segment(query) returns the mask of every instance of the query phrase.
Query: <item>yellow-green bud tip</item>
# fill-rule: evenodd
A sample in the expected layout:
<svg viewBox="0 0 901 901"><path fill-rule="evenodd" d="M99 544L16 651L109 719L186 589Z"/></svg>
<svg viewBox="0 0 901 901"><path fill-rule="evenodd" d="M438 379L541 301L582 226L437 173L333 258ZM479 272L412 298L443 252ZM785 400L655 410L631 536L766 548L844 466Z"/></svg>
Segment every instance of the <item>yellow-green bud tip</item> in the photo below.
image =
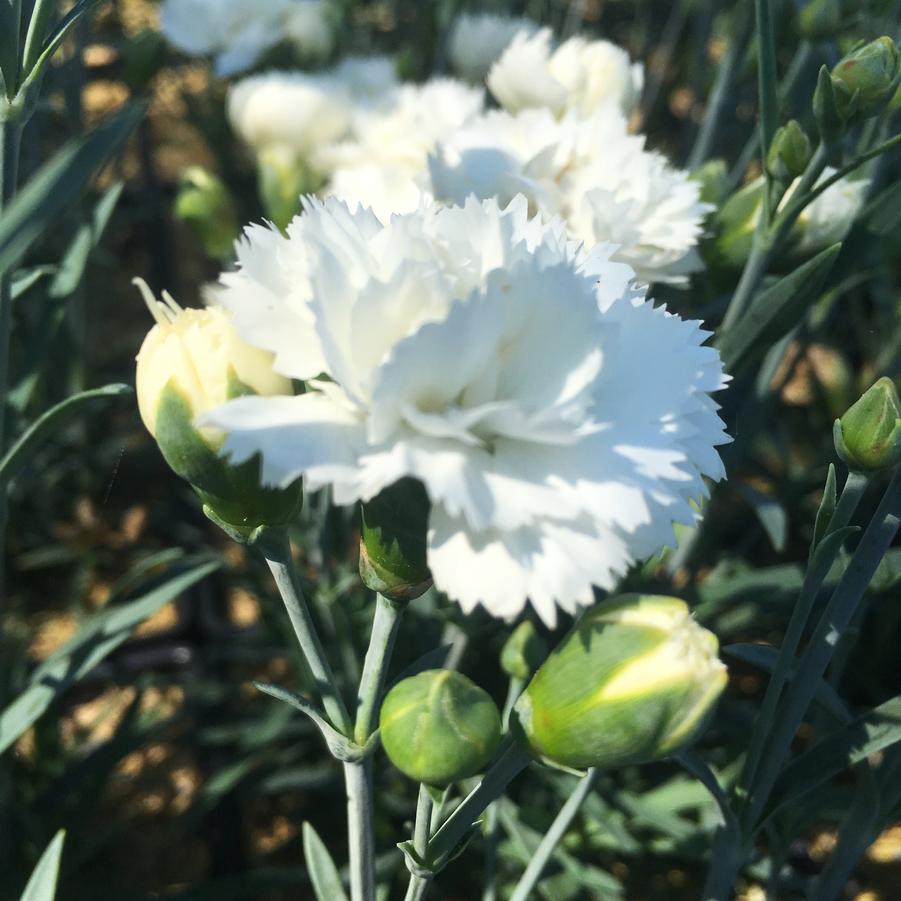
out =
<svg viewBox="0 0 901 901"><path fill-rule="evenodd" d="M727 681L726 669L718 657L717 637L693 621L687 605L679 599L659 596L625 595L605 602L586 612L537 672L515 707L518 728L532 751L547 762L568 768L609 767L661 758L692 740L701 728Z"/></svg>
<svg viewBox="0 0 901 901"><path fill-rule="evenodd" d="M812 157L812 148L810 140L797 121L793 119L777 129L770 146L767 158L767 168L770 175L786 184L803 173Z"/></svg>
<svg viewBox="0 0 901 901"><path fill-rule="evenodd" d="M430 670L398 682L386 695L380 711L380 734L382 745L393 764L406 775L419 782L440 788L480 772L494 756L500 737L500 716L496 705L487 693L462 674L448 670Z"/></svg>
<svg viewBox="0 0 901 901"><path fill-rule="evenodd" d="M874 471L895 466L901 463L901 403L894 383L884 376L868 389L862 396L834 425L834 438L836 450L840 458L852 469L862 471Z"/></svg>

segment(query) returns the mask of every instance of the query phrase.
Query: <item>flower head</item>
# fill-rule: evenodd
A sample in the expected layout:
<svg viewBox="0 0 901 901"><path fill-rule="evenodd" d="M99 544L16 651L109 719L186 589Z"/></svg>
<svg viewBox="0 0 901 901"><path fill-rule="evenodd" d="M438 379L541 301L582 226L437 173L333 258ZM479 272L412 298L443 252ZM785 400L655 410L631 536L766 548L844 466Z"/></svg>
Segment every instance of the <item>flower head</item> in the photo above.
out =
<svg viewBox="0 0 901 901"><path fill-rule="evenodd" d="M688 275L702 267L696 249L705 215L714 208L700 200L701 186L686 173L671 166L664 157L645 148L644 137L629 134L625 118L617 109L608 107L584 120L569 114L559 121L546 109L525 110L515 115L502 110L490 112L472 121L440 144L430 159L430 188L435 198L460 204L470 192L481 198L497 197L504 204L519 192L528 197L531 210L563 218L571 236L591 247L604 241L618 246L613 258L630 264L641 281L686 284Z"/></svg>
<svg viewBox="0 0 901 901"><path fill-rule="evenodd" d="M551 31L545 28L534 34L517 34L491 70L487 79L488 87L501 106L512 112L536 107L549 109L556 117L568 112L587 117L606 105L616 105L628 116L637 106L643 85L643 67L640 63L632 64L626 51L610 42L601 40L589 41L580 37L571 37L553 50Z"/></svg>
<svg viewBox="0 0 901 901"><path fill-rule="evenodd" d="M350 98L343 84L335 78L298 72L272 72L247 77L231 87L228 94L227 113L231 125L244 142L258 153L275 150L287 159L308 157L316 147L339 140L349 129L351 118Z"/></svg>
<svg viewBox="0 0 901 901"><path fill-rule="evenodd" d="M799 239L795 249L800 253L812 254L844 239L854 222L864 203L869 186L869 179L853 179L843 178L825 190L802 211L793 229L793 233ZM780 206L784 206L799 184L800 179L796 179L789 188ZM827 166L818 180L818 184L834 175L836 170Z"/></svg>
<svg viewBox="0 0 901 901"><path fill-rule="evenodd" d="M718 353L702 345L709 333L649 303L626 264L611 262L612 247L600 244L588 255L567 239L562 223L529 219L526 199L517 197L507 208L470 198L464 207L444 208L431 204L383 223L368 210L350 211L342 202L309 200L285 236L259 227L249 230L239 254L242 269L225 276L217 300L231 310L245 340L274 352L279 373L308 379L321 372L301 397L237 399L211 414L208 420L230 433L225 446L237 461L261 451L265 479L283 485L304 474L311 488L330 484L337 504L370 499L406 476L421 481L430 502L427 561L436 586L469 610L480 603L497 616L514 617L529 600L547 623L555 622L557 604L570 611L593 600L592 586L611 587L635 559L643 559L673 540L672 522L694 523L696 515L690 501L705 495L704 478L724 475L715 446L728 440L709 394L725 386Z"/></svg>
<svg viewBox="0 0 901 901"><path fill-rule="evenodd" d="M463 78L474 83L482 84L492 66L518 34L532 35L538 27L534 20L487 13L461 14L455 21L450 34L448 51L454 71Z"/></svg>

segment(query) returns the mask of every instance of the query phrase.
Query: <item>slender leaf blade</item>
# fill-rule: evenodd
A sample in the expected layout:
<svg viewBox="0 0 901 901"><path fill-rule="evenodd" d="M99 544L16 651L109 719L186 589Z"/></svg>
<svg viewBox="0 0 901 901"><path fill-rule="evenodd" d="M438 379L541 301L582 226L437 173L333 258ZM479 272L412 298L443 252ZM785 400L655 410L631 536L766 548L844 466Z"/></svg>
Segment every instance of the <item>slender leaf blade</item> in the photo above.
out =
<svg viewBox="0 0 901 901"><path fill-rule="evenodd" d="M219 567L217 560L203 563L177 575L133 601L98 613L86 620L76 635L35 670L27 687L0 714L0 754L8 749L45 711L55 698L86 675L99 663L128 639L134 628L166 604Z"/></svg>
<svg viewBox="0 0 901 901"><path fill-rule="evenodd" d="M325 845L309 822L304 822L302 829L304 854L307 867L311 882L318 901L347 901L339 873Z"/></svg>
<svg viewBox="0 0 901 901"><path fill-rule="evenodd" d="M765 346L798 322L810 303L814 301L841 248L841 244L835 244L821 252L774 285L757 296L748 310L723 336L719 343L722 359L727 369L734 370L756 347Z"/></svg>
<svg viewBox="0 0 901 901"><path fill-rule="evenodd" d="M55 898L60 862L65 836L65 830L59 830L43 853L31 876L19 901L51 901Z"/></svg>
<svg viewBox="0 0 901 901"><path fill-rule="evenodd" d="M0 492L33 455L40 444L49 436L56 433L65 422L81 412L83 407L95 401L124 395L133 392L129 385L121 384L113 384L77 394L54 406L35 421L0 460Z"/></svg>
<svg viewBox="0 0 901 901"><path fill-rule="evenodd" d="M61 150L30 179L6 209L0 223L0 272L11 271L55 219L85 188L93 173L121 150L143 113L142 105L130 105L82 139L72 141Z"/></svg>

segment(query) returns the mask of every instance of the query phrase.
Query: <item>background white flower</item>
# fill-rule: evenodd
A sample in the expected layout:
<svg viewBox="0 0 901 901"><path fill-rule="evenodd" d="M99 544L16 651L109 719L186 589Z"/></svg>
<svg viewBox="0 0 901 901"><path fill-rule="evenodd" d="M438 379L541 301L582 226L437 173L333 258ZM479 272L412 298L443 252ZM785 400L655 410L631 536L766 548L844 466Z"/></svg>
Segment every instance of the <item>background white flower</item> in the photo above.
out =
<svg viewBox="0 0 901 901"><path fill-rule="evenodd" d="M367 102L357 104L353 113L350 138L323 149L317 155L317 167L333 174L326 191L352 203L373 207L383 219L394 212L408 212L417 206L427 181L427 158L438 142L481 112L484 106L484 90L447 78L436 78L421 84L404 84Z"/></svg>
<svg viewBox="0 0 901 901"><path fill-rule="evenodd" d="M629 134L626 120L618 110L609 106L585 120L570 114L558 120L546 109L525 110L514 115L500 109L480 116L439 144L429 163L431 193L438 199L460 204L470 192L481 198L497 197L504 203L520 192L529 199L531 210L562 217L572 237L590 247L602 241L618 245L613 258L628 263L642 281L686 285L688 275L702 267L696 248L705 216L713 208L700 201L700 186L683 171L675 169L660 155L646 150L644 137Z"/></svg>
<svg viewBox="0 0 901 901"><path fill-rule="evenodd" d="M852 179L844 178L828 188L802 211L792 232L798 235L798 242L795 246L796 251L809 255L843 240L853 224L865 200L869 186L869 179ZM835 168L827 167L816 183L821 183L835 174ZM781 205L785 204L796 188L801 179L796 179L786 193Z"/></svg>
<svg viewBox="0 0 901 901"><path fill-rule="evenodd" d="M672 522L695 522L691 501L706 494L702 476L723 477L716 446L728 440L709 394L725 386L718 353L702 345L708 333L648 302L628 266L610 261L611 246L600 245L587 255L567 240L562 223L529 219L524 197L502 210L494 200L446 208L426 206L384 224L366 209L352 212L341 202L309 200L287 235L252 227L239 250L241 270L225 276L216 300L230 309L244 340L275 353L278 372L308 379L319 371L328 376L299 397L237 399L214 412L209 421L230 433L225 447L238 461L261 451L265 479L285 485L303 473L310 489L330 484L337 504L368 499L406 475L422 480L431 501L427 558L437 586L468 610L480 603L497 616L514 617L529 599L544 621L554 624L557 605L569 610L592 601L592 585L610 588L631 564L672 541Z"/></svg>
<svg viewBox="0 0 901 901"><path fill-rule="evenodd" d="M284 41L292 43L302 57L309 59L324 59L334 46L334 12L325 0L163 0L160 11L161 30L172 45L188 54L213 56L216 74L224 78L244 71L255 65L267 50Z"/></svg>
<svg viewBox="0 0 901 901"><path fill-rule="evenodd" d="M607 41L571 37L553 50L551 31L545 28L532 35L517 34L488 74L488 87L501 106L512 112L539 107L548 109L558 117L570 111L584 117L589 116L608 104L617 105L626 116L637 108L643 86L643 66L639 63L632 64L625 50Z"/></svg>
<svg viewBox="0 0 901 901"><path fill-rule="evenodd" d="M456 18L449 37L448 51L452 67L459 76L471 82L482 84L490 69L517 34L531 35L539 28L536 22L524 17L514 17L489 13L462 14Z"/></svg>
<svg viewBox="0 0 901 901"><path fill-rule="evenodd" d="M349 92L340 80L329 75L274 71L244 78L229 89L227 101L227 114L231 126L243 141L257 152L276 149L289 157L304 158L323 145L338 140L347 133L351 123L352 111Z"/></svg>

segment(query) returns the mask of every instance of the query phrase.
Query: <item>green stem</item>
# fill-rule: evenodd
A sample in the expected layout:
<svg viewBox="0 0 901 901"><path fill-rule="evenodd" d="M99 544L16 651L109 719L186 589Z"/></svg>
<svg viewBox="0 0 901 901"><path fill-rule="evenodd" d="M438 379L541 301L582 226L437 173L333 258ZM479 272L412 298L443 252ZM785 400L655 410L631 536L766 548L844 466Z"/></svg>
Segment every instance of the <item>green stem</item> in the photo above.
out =
<svg viewBox="0 0 901 901"><path fill-rule="evenodd" d="M422 860L426 860L431 829L431 823L434 804L430 790L422 783L419 788L419 792L414 827L413 845L416 853ZM404 901L421 901L426 897L431 885L432 878L412 873Z"/></svg>
<svg viewBox="0 0 901 901"><path fill-rule="evenodd" d="M12 271L0 271L0 457L6 449L8 383L10 367L10 349L12 325ZM15 195L17 187L22 128L18 122L0 122L0 217ZM0 600L4 597L4 561L6 557L7 496L5 490L0 493Z"/></svg>
<svg viewBox="0 0 901 901"><path fill-rule="evenodd" d="M360 761L344 763L344 772L347 808L351 901L375 901L375 859L373 817L373 802L371 756Z"/></svg>
<svg viewBox="0 0 901 901"><path fill-rule="evenodd" d="M852 618L878 566L901 526L901 468L897 468L875 513L860 541L847 568L833 593L812 637L775 719L775 727L750 792L747 822L753 826L762 812L790 748L793 737L801 723L832 657L839 637Z"/></svg>
<svg viewBox="0 0 901 901"><path fill-rule="evenodd" d="M377 727L380 703L389 663L406 602L397 603L378 593L369 646L366 653L358 692L354 736L356 742L363 746Z"/></svg>
<svg viewBox="0 0 901 901"><path fill-rule="evenodd" d="M747 787L753 782L763 750L767 747L767 739L775 723L776 710L789 676L801 638L809 620L817 596L834 559L818 559L812 556L806 571L797 601L794 606L775 666L767 687L760 711L755 721L741 783ZM827 535L847 527L869 483L869 476L851 471L848 476L829 524Z"/></svg>
<svg viewBox="0 0 901 901"><path fill-rule="evenodd" d="M374 808L371 759L344 765L348 811L348 836L352 901L371 901L375 896L375 844L373 814ZM357 695L357 703L353 735L358 745L364 745L377 728L380 704L393 647L406 603L395 602L377 593L371 634Z"/></svg>
<svg viewBox="0 0 901 901"><path fill-rule="evenodd" d="M758 88L760 112L760 144L762 164L765 172L768 152L776 129L778 117L778 106L777 83L773 27L769 0L755 0L755 10L758 45ZM769 221L769 191L764 191L764 201L767 221ZM766 181L769 187L769 176Z"/></svg>
<svg viewBox="0 0 901 901"><path fill-rule="evenodd" d="M598 775L598 770L591 768L578 784L561 809L533 855L524 873L511 896L510 901L528 901L539 881L558 844L562 839L594 785Z"/></svg>
<svg viewBox="0 0 901 901"><path fill-rule="evenodd" d="M707 158L718 125L728 99L731 95L739 69L739 64L744 55L750 31L751 19L744 4L739 9L737 14L741 17L733 39L730 43L717 71L705 112L702 124L697 134L686 164L689 170L695 169Z"/></svg>
<svg viewBox="0 0 901 901"><path fill-rule="evenodd" d="M531 759L527 752L509 736L504 742L499 755L478 784L442 825L429 842L428 859L435 862L439 869L467 835L475 823L491 802L499 798L509 783L528 765Z"/></svg>
<svg viewBox="0 0 901 901"><path fill-rule="evenodd" d="M736 323L749 306L766 272L773 255L802 211L809 201L810 192L826 165L827 153L822 143L816 150L792 197L797 199L778 215L771 224L767 224L767 217L762 217L755 232L750 254L723 320L722 329L726 330Z"/></svg>
<svg viewBox="0 0 901 901"><path fill-rule="evenodd" d="M281 529L270 532L263 548L265 558L282 598L300 647L314 678L326 713L332 725L346 736L352 736L352 722L327 659L303 593L302 587L291 556L290 541L286 530Z"/></svg>

